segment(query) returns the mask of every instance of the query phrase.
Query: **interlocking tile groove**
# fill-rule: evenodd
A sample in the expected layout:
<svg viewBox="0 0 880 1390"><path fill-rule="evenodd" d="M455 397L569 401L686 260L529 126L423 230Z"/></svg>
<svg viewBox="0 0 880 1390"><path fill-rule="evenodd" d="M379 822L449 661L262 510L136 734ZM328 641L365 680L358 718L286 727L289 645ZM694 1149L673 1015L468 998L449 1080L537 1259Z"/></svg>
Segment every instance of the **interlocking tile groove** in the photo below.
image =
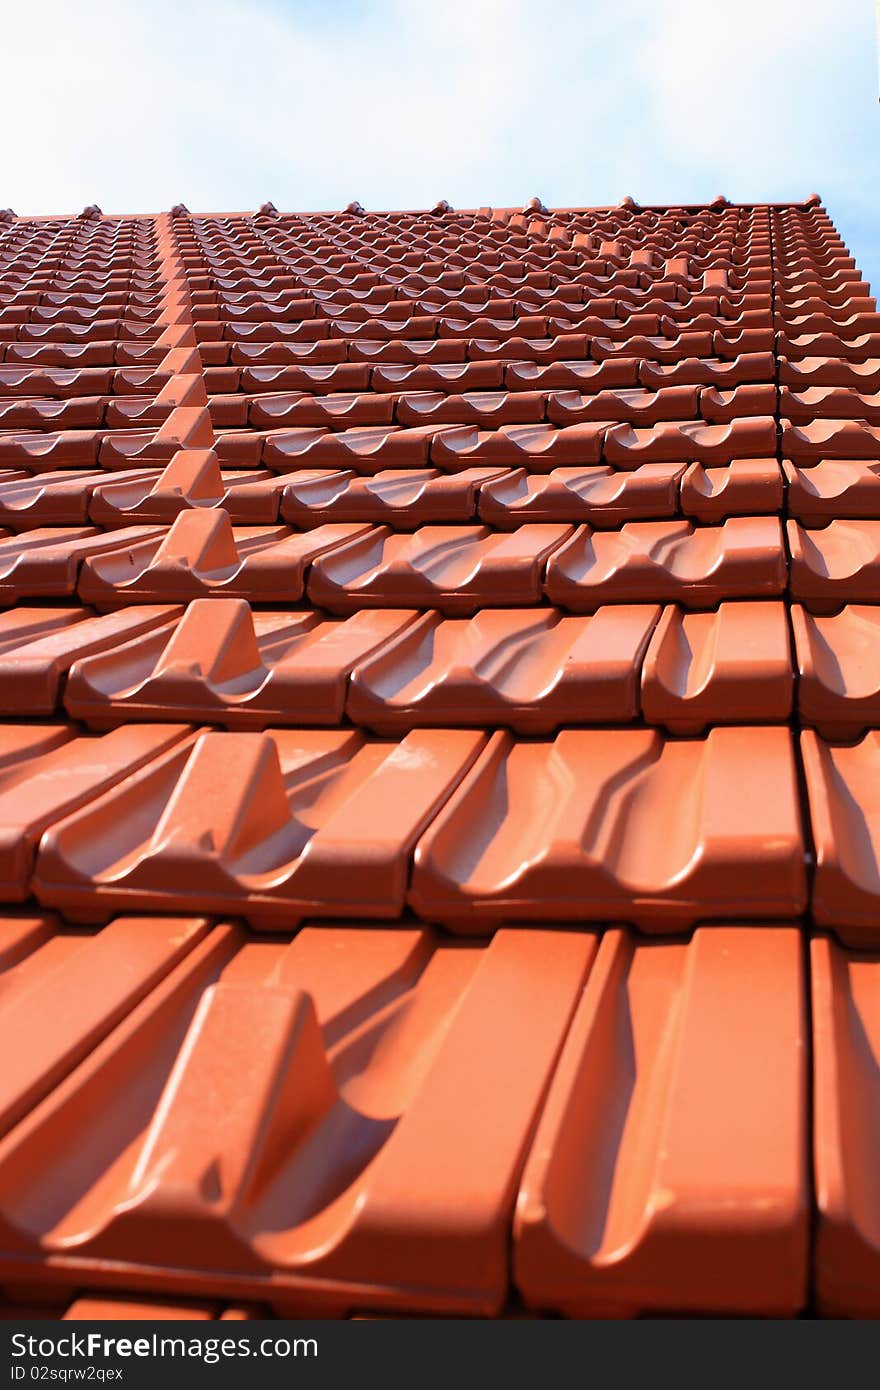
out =
<svg viewBox="0 0 880 1390"><path fill-rule="evenodd" d="M684 472L683 464L644 464L632 472L619 472L607 466L590 466L579 468L557 468L546 474L532 474L521 468L506 470L482 483L479 489L477 509L481 520L498 529L514 529L525 522L589 522L593 527L615 529L627 520L672 518L678 514L680 481Z"/></svg>
<svg viewBox="0 0 880 1390"><path fill-rule="evenodd" d="M850 602L876 601L880 579L880 520L845 520L831 520L825 528L807 528L794 521L787 523L788 542L791 558L790 590L791 596L817 612L828 611Z"/></svg>
<svg viewBox="0 0 880 1390"><path fill-rule="evenodd" d="M815 727L824 735L833 738L852 739L869 727L880 727L880 606L850 604L831 616L816 616L797 604L791 607L791 619L796 651L798 675L798 707L802 722Z"/></svg>
<svg viewBox="0 0 880 1390"><path fill-rule="evenodd" d="M130 720L185 720L219 724L229 728L260 729L272 724L321 725L342 723L349 675L354 667L414 623L416 613L397 610L367 610L340 621L322 621L316 612L252 612L245 599L192 600L179 622L140 624L149 631L133 632L131 642L121 635L100 655L77 659L69 674L64 699L68 714L95 727L112 727ZM105 623L125 617L134 630L137 613L153 611L134 608L95 621ZM0 653L0 704L3 692L3 659Z"/></svg>
<svg viewBox="0 0 880 1390"><path fill-rule="evenodd" d="M129 544L124 553L120 550L84 563L77 588L82 601L106 609L133 603L181 602L211 595L273 601L296 601L303 596L306 571L315 558L370 529L365 526L346 524L321 527L300 536L283 527L233 527L226 510L194 508L182 511L167 531L152 530L144 540ZM106 541L129 532L109 532Z"/></svg>
<svg viewBox="0 0 880 1390"><path fill-rule="evenodd" d="M793 1315L806 1304L808 1252L806 1005L802 948L796 929L760 926L699 929L687 943L637 944L627 932L606 932L555 1073L520 1189L514 1237L514 1278L530 1304L576 1316L676 1311ZM745 1011L731 979L748 979L749 1006Z"/></svg>
<svg viewBox="0 0 880 1390"><path fill-rule="evenodd" d="M774 517L733 517L716 526L696 527L688 521L627 522L617 531L599 531L584 525L549 557L544 591L551 602L574 611L591 611L605 602L677 601L691 608L711 608L727 598L781 597L786 587L787 570L780 522Z"/></svg>
<svg viewBox="0 0 880 1390"><path fill-rule="evenodd" d="M485 930L504 919L626 921L652 931L684 931L701 919L729 917L732 901L742 918L797 918L807 905L801 817L791 734L784 728L715 727L704 740L669 741L649 730L564 730L552 741L517 743L508 734L494 733L478 762L433 821L417 846L409 902L419 914L464 932Z"/></svg>
<svg viewBox="0 0 880 1390"><path fill-rule="evenodd" d="M60 705L62 685L72 665L80 659L111 649L143 635L179 616L182 610L178 607L166 606L132 608L97 617L88 609L16 608L0 614L0 713L17 716L51 715Z"/></svg>
<svg viewBox="0 0 880 1390"><path fill-rule="evenodd" d="M787 505L790 516L803 524L821 526L833 520L851 518L880 519L880 461L840 460L824 460L811 467L800 467L785 459L784 466L787 482Z"/></svg>
<svg viewBox="0 0 880 1390"><path fill-rule="evenodd" d="M436 608L446 613L472 613L482 607L540 603L546 561L572 534L572 525L530 525L509 533L494 533L484 526L424 526L411 535L393 533L386 527L373 528L313 562L308 581L308 596L316 604L335 612L352 612L363 606Z"/></svg>
<svg viewBox="0 0 880 1390"><path fill-rule="evenodd" d="M286 1298L307 1312L343 1313L354 1307L497 1314L507 1297L510 1231L517 1186L540 1104L597 946L591 933L504 931L484 946L461 949L420 930L304 929L289 945L252 942L223 925L202 938L90 1053L21 1124L0 1141L0 1270L43 1253L78 1286L106 1282L110 1260L116 1278L158 1291L212 1296L225 1287L233 1298L266 1296L283 1312ZM91 1142L94 1106L105 1107L108 1090L129 1096L130 1121L117 1106L106 1113L102 1144ZM77 1155L76 1186L70 1184L70 1155ZM46 1153L64 1154L64 1165L46 1163ZM126 921L104 931L133 932ZM204 1173L217 1175L206 1192Z"/></svg>
<svg viewBox="0 0 880 1390"><path fill-rule="evenodd" d="M639 708L638 672L660 608L647 606L604 608L591 617L568 617L550 609L482 611L469 620L446 619L429 612L359 662L353 673L346 708L351 721L387 733L428 725L504 725L525 733L547 733L562 724L625 722L636 720Z"/></svg>
<svg viewBox="0 0 880 1390"><path fill-rule="evenodd" d="M265 470L220 470L214 450L180 450L163 470L120 472L110 481L104 476L92 491L89 503L89 515L92 522L107 529L129 524L129 518L151 523L171 524L180 512L189 508L224 509L234 525L274 525L277 521L284 480ZM2 497L0 493L0 514L2 510Z"/></svg>
<svg viewBox="0 0 880 1390"><path fill-rule="evenodd" d="M362 478L352 471L305 470L289 479L283 474L284 489L281 497L280 514L283 520L305 529L333 521L355 521L387 524L395 530L412 530L429 523L473 522L476 518L479 497L486 482L507 476L507 470L489 467L468 469L448 476L435 469L388 469Z"/></svg>
<svg viewBox="0 0 880 1390"><path fill-rule="evenodd" d="M237 912L261 924L288 932L304 915L394 917L403 911L412 849L421 832L470 767L486 742L484 733L417 729L399 742L372 741L355 732L274 729L263 733L202 732L127 777L116 795L95 796L81 814L59 822L42 840L33 890L45 905L61 907L76 919L95 920L135 902L158 912L186 902L197 912Z"/></svg>
<svg viewBox="0 0 880 1390"><path fill-rule="evenodd" d="M681 510L685 515L707 523L717 523L732 515L777 515L783 509L783 480L777 460L736 460L725 466L708 468L700 463L692 463L682 477L680 495Z"/></svg>
<svg viewBox="0 0 880 1390"><path fill-rule="evenodd" d="M880 1016L878 1012L878 955L846 951L828 936L816 934L811 943L813 1034L813 1156L818 1214L814 1255L814 1276L818 1308L827 1315L876 1318L880 1309L880 1242L877 1149L878 1096L877 1071L880 1054Z"/></svg>
<svg viewBox="0 0 880 1390"><path fill-rule="evenodd" d="M818 925L831 927L841 939L855 946L875 946L880 940L877 923L880 894L880 786L877 773L880 762L880 731L871 728L858 742L847 744L827 741L812 730L804 730L801 741L816 861L811 910Z"/></svg>
<svg viewBox="0 0 880 1390"><path fill-rule="evenodd" d="M174 1315L500 1313L524 1295L532 1314L877 1312L874 960L880 881L878 574L880 550L880 318L875 300L815 194L801 204L700 206L494 209L284 214L267 202L254 214L106 217L92 204L76 218L0 217L0 896L23 905L0 916L0 1030L10 1062L0 1096L0 1282L7 1298L63 1316ZM804 944L812 933L815 1210L808 1212Z"/></svg>

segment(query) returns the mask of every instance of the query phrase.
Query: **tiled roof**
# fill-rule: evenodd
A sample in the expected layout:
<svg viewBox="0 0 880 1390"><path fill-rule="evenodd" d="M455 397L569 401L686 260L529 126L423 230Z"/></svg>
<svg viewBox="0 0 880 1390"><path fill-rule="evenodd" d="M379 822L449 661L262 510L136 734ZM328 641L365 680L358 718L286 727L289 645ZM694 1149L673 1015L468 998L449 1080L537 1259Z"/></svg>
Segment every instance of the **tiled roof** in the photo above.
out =
<svg viewBox="0 0 880 1390"><path fill-rule="evenodd" d="M285 213L119 217L0 218L0 1286L8 1312L56 1317L448 1314L880 1314L880 314L816 197L803 204L549 210L536 198L520 210Z"/></svg>

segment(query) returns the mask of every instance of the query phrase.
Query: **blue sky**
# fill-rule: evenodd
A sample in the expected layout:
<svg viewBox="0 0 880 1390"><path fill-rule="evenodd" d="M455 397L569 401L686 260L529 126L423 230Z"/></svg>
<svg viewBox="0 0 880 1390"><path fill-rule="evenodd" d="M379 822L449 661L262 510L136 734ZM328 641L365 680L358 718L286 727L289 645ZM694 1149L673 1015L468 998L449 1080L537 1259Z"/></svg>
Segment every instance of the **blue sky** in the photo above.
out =
<svg viewBox="0 0 880 1390"><path fill-rule="evenodd" d="M643 202L703 201L721 192L733 200L787 200L818 191L867 277L880 289L880 117L876 33L873 0L578 0L221 0L45 2L7 8L3 91L7 125L0 171L0 203L24 213L75 211L95 200L108 212L161 210L182 199L193 211L246 210L270 197L281 209L339 208L356 197L368 208L421 207L445 197L456 206L520 204L536 193L550 206L616 203L626 193Z"/></svg>

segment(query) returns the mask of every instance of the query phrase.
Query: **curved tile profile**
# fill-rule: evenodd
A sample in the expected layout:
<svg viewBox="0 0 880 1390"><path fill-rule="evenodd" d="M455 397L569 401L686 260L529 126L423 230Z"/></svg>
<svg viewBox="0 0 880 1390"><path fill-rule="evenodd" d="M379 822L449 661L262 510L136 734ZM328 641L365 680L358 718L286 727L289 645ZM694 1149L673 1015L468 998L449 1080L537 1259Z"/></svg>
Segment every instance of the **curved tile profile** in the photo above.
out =
<svg viewBox="0 0 880 1390"><path fill-rule="evenodd" d="M189 731L187 725L171 724L118 729L99 737L78 737L75 726L17 723L0 728L0 899L9 902L23 901L31 893L31 874L38 841L45 828L71 811L90 804L106 789L120 783L127 786L130 779L154 758L177 745Z"/></svg>
<svg viewBox="0 0 880 1390"><path fill-rule="evenodd" d="M852 739L868 728L880 726L880 607L868 604L850 604L831 616L815 616L799 605L791 605L791 618L798 669L798 709L802 723L816 727L827 738Z"/></svg>
<svg viewBox="0 0 880 1390"><path fill-rule="evenodd" d="M771 517L733 517L720 526L696 528L688 521L638 522L624 524L619 531L599 531L583 526L549 558L544 590L552 603L576 611L590 611L607 602L677 601L690 608L710 608L729 598L778 597L785 591L787 574L780 521Z"/></svg>
<svg viewBox="0 0 880 1390"><path fill-rule="evenodd" d="M89 526L89 505L96 488L106 482L107 474L101 470L62 469L56 472L45 472L30 476L23 474L7 479L5 472L0 481L0 525L17 532L58 526L76 528ZM149 486L146 480L155 478L155 470L131 470L131 480ZM120 524L129 525L130 521L126 519Z"/></svg>
<svg viewBox="0 0 880 1390"><path fill-rule="evenodd" d="M740 458L765 458L776 455L776 424L772 416L738 419L722 425L710 425L695 421L661 423L646 429L638 429L626 424L617 424L607 429L603 447L603 460L621 467L634 467L643 462L677 461L721 464Z"/></svg>
<svg viewBox="0 0 880 1390"><path fill-rule="evenodd" d="M131 603L182 602L206 596L235 597L267 601L297 601L303 594L307 569L316 557L351 540L370 527L348 524L320 527L300 536L286 527L233 527L225 509L196 509L183 511L166 531L152 531L123 550L121 540L114 551L84 563L77 588L81 599L103 610ZM126 536L128 532L111 532L106 539Z"/></svg>
<svg viewBox="0 0 880 1390"><path fill-rule="evenodd" d="M261 729L269 725L322 725L342 723L349 675L353 667L413 623L417 613L395 610L366 610L341 621L322 621L317 612L254 612L241 598L192 601L178 622L160 624L157 618L126 640L123 632L102 653L76 660L69 672L63 701L70 716L102 729L133 720L183 719L241 729ZM156 612L134 608L93 621L96 625L127 617L132 630L139 612ZM0 653L0 707L3 701L3 659Z"/></svg>
<svg viewBox="0 0 880 1390"><path fill-rule="evenodd" d="M813 1271L818 1308L825 1316L875 1318L880 1314L880 1191L878 1157L880 1130L880 992L880 956L845 950L829 936L817 934L811 940L811 968L813 1036L813 1149L817 1218Z"/></svg>
<svg viewBox="0 0 880 1390"><path fill-rule="evenodd" d="M880 428L859 419L822 419L799 424L783 419L780 448L782 457L801 463L819 462L824 459L876 459L880 453Z"/></svg>
<svg viewBox="0 0 880 1390"><path fill-rule="evenodd" d="M21 904L0 914L0 1282L21 1317L39 1303L57 1317L461 1314L550 1315L878 1313L877 963L865 948L880 948L880 529L880 313L816 196L796 205L545 207L397 213L226 214L0 220L0 897ZM804 949L816 918L829 930L812 943L814 1050L808 1047ZM808 1128L814 1125L815 1210L808 1211Z"/></svg>
<svg viewBox="0 0 880 1390"><path fill-rule="evenodd" d="M800 810L792 738L787 729L767 727L712 728L704 740L671 741L650 730L564 730L553 740L518 744L509 734L495 733L477 763L422 837L416 849L409 903L422 917L475 933L503 920L626 921L651 931L683 931L702 919L727 917L733 900L742 919L796 918L806 906L806 880Z"/></svg>
<svg viewBox="0 0 880 1390"><path fill-rule="evenodd" d="M116 648L178 618L182 611L178 606L135 607L96 617L88 608L16 608L0 614L0 714L26 717L51 715L60 707L62 690L71 666L80 659Z"/></svg>
<svg viewBox="0 0 880 1390"><path fill-rule="evenodd" d="M129 523L127 519L170 525L182 511L192 508L225 510L234 525L272 525L277 522L281 495L285 484L284 478L261 470L221 471L215 450L181 450L161 472L118 474L109 482L104 474L99 486L92 490L89 504L89 516L94 523L108 529Z"/></svg>
<svg viewBox="0 0 880 1390"><path fill-rule="evenodd" d="M520 1175L546 1087L596 952L592 933L501 931L486 945L461 948L424 929L305 928L289 944L258 942L223 924L191 939L187 953L107 1035L83 1039L82 1029L96 1002L90 991L69 1027L68 1064L74 1050L89 1053L0 1144L0 1275L15 1257L49 1258L80 1286L129 1280L159 1290L267 1301L280 1313L339 1315L355 1309L497 1315L506 1301L510 1272L510 1230ZM92 1119L96 1105L105 1115L98 1144Z"/></svg>
<svg viewBox="0 0 880 1390"><path fill-rule="evenodd" d="M41 527L12 536L0 535L0 604L11 605L23 599L69 596L75 594L79 573L89 559L109 555L120 550L126 555L129 547L154 544L161 533L156 527L130 526L110 534L99 532L94 528Z"/></svg>
<svg viewBox="0 0 880 1390"><path fill-rule="evenodd" d="M817 356L793 360L782 355L780 359L780 383L795 392L818 386L853 388L857 391L874 392L880 390L880 358L870 358L864 361L852 360L838 356Z"/></svg>
<svg viewBox="0 0 880 1390"><path fill-rule="evenodd" d="M328 472L306 471L289 479L285 476L280 511L283 520L304 529L331 522L352 521L386 524L398 531L411 531L425 524L473 522L476 518L478 498L486 481L505 477L508 470L487 467L469 469L453 474L444 474L436 469L388 469L364 477L349 471Z"/></svg>
<svg viewBox="0 0 880 1390"><path fill-rule="evenodd" d="M558 428L550 424L504 425L496 430L482 430L475 427L452 428L436 434L430 445L430 460L433 465L448 471L457 471L477 465L492 465L510 467L522 466L531 472L549 472L559 466L598 463L601 457L606 425L588 422Z"/></svg>
<svg viewBox="0 0 880 1390"><path fill-rule="evenodd" d="M427 613L357 664L351 678L346 708L352 722L386 733L427 726L504 725L525 733L548 732L563 724L632 722L638 717L638 675L648 639L661 611L655 606L603 608L592 617L567 617L551 609L482 611L469 620L442 619L437 613Z"/></svg>
<svg viewBox="0 0 880 1390"><path fill-rule="evenodd" d="M0 1087L0 1133L5 1134L58 1085L181 961L211 930L206 918L119 918L95 935L83 935L63 928L59 919L47 914L29 923L30 937L20 959L10 968L4 960L0 986L4 1006L0 1010L0 1040L5 1058ZM15 927L26 925L13 919Z"/></svg>
<svg viewBox="0 0 880 1390"><path fill-rule="evenodd" d="M807 1305L809 1221L806 1047L807 1015L802 944L797 929L761 925L698 929L689 942L638 944L629 932L606 932L555 1072L521 1184L514 1230L514 1280L529 1305L578 1317L680 1312L794 1315ZM748 978L748 1008L732 985Z"/></svg>
<svg viewBox="0 0 880 1390"><path fill-rule="evenodd" d="M828 611L850 602L874 601L880 591L880 520L833 520L823 529L808 529L793 521L787 523L787 538L791 557L790 590L792 596L817 612Z"/></svg>
<svg viewBox="0 0 880 1390"><path fill-rule="evenodd" d="M641 673L641 702L644 719L651 724L659 724L676 733L697 733L708 726L753 721L757 723L785 723L791 715L793 699L793 670L785 605L777 602L724 602L713 612L686 612L675 606L666 608L652 636Z"/></svg>
<svg viewBox="0 0 880 1390"><path fill-rule="evenodd" d="M880 946L880 758L880 730L871 730L853 745L827 742L812 730L805 730L800 737L815 854L815 869L811 897L811 911L817 924L831 928L840 939L856 948Z"/></svg>
<svg viewBox="0 0 880 1390"><path fill-rule="evenodd" d="M525 522L588 522L595 527L615 529L628 520L673 518L678 514L679 483L684 471L684 464L644 464L633 471L625 472L599 465L556 469L544 474L531 474L524 469L506 470L480 485L477 504L480 520L499 529L513 529Z"/></svg>
<svg viewBox="0 0 880 1390"><path fill-rule="evenodd" d="M403 911L411 853L417 838L483 748L486 735L468 731L415 731L399 742L372 741L355 732L275 729L260 733L201 732L127 779L114 795L95 797L81 814L61 821L42 839L33 889L45 906L57 905L77 920L98 920L134 904L148 911L181 910L237 913L268 928L290 931L304 915L394 917ZM139 734L137 726L104 737Z"/></svg>
<svg viewBox="0 0 880 1390"><path fill-rule="evenodd" d="M729 360L713 357L687 357L666 364L650 360L639 362L638 379L641 385L655 389L675 385L695 385L725 389L752 382L771 382L774 376L774 357L773 352L744 353Z"/></svg>
<svg viewBox="0 0 880 1390"><path fill-rule="evenodd" d="M783 478L776 460L751 460L737 459L724 466L707 467L700 463L692 463L682 477L680 495L681 510L686 516L695 518L705 523L717 523L729 516L777 515L783 508Z"/></svg>
<svg viewBox="0 0 880 1390"><path fill-rule="evenodd" d="M549 556L573 534L571 525L533 525L508 534L494 533L484 526L424 526L411 535L393 533L386 527L370 529L333 553L318 558L311 567L307 588L310 601L333 612L350 613L362 606L436 608L445 613L473 613L481 607L540 603L544 570Z"/></svg>

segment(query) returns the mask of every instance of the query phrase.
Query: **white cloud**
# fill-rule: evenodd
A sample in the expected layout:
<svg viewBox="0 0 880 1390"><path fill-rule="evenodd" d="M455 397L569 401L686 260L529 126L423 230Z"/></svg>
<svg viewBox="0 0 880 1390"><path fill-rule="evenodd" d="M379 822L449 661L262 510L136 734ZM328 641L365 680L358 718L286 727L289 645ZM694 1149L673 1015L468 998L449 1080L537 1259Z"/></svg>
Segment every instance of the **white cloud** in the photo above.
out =
<svg viewBox="0 0 880 1390"><path fill-rule="evenodd" d="M627 192L646 202L709 198L719 191L738 199L803 197L815 187L863 240L878 211L880 133L873 23L870 0L740 0L736 6L698 0L357 0L320 7L278 0L236 0L139 3L135 0L45 0L41 6L8 6L4 15L4 109L7 115L0 200L23 212L74 211L94 200L109 210L158 210L180 199L196 210L248 208L270 196L280 207L339 207L355 196L370 207L425 206L442 196L459 205L518 203L536 193L556 205L615 202Z"/></svg>

